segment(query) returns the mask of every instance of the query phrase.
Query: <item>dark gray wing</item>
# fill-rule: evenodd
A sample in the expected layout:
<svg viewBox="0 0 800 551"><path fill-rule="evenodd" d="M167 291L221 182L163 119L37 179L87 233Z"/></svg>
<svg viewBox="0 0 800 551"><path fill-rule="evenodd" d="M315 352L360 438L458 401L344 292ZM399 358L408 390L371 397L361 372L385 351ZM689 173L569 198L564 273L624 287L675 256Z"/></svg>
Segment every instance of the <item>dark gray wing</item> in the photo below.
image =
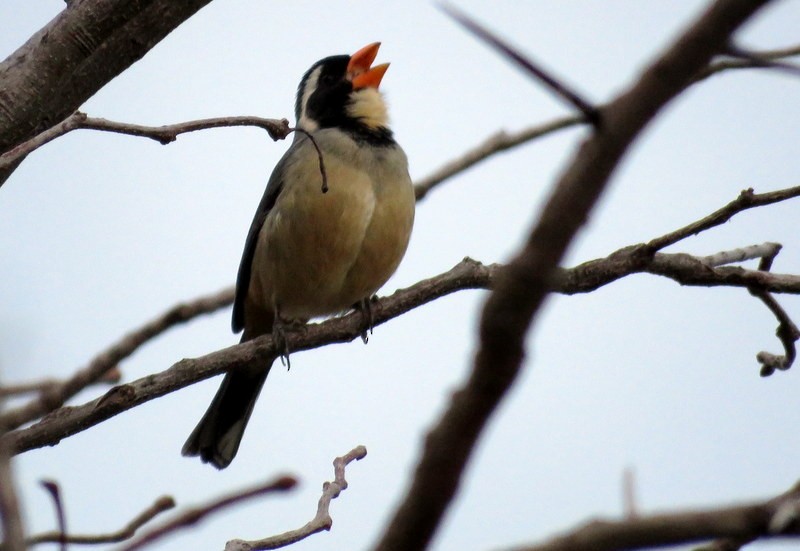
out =
<svg viewBox="0 0 800 551"><path fill-rule="evenodd" d="M244 328L245 314L245 300L249 286L252 273L252 264L261 228L268 214L273 207L284 185L282 177L286 165L290 162L290 157L298 151L299 142L294 142L277 164L273 171L249 229L238 271L232 318L232 328L234 332L239 332Z"/></svg>

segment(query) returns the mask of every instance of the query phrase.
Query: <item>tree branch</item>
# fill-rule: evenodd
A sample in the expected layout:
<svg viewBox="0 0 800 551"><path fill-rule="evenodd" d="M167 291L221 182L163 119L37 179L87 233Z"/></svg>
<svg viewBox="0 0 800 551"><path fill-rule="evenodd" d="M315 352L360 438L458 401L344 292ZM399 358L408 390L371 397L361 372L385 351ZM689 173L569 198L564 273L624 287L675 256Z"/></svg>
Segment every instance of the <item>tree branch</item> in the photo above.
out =
<svg viewBox="0 0 800 551"><path fill-rule="evenodd" d="M214 128L245 126L252 126L266 130L274 141L284 139L291 131L288 120L269 119L250 116L239 116L208 118L161 126L148 126L112 121L102 118L88 117L84 112L76 111L60 123L46 130L34 137L18 145L0 156L0 171L7 169L36 149L63 135L75 130L84 129L102 131L149 138L165 145L175 141L180 134Z"/></svg>
<svg viewBox="0 0 800 551"><path fill-rule="evenodd" d="M27 546L32 546L44 543L57 543L62 541L67 544L97 544L122 542L133 537L138 529L161 513L171 509L175 507L175 500L169 496L162 496L119 530L104 534L89 535L71 534L63 534L59 532L47 532L30 537L26 541Z"/></svg>
<svg viewBox="0 0 800 551"><path fill-rule="evenodd" d="M800 185L780 190L759 194L755 194L752 188L743 190L738 197L723 207L703 218L684 227L652 240L647 243L647 247L654 252L676 243L686 238L727 222L735 215L746 210L783 201L800 196Z"/></svg>
<svg viewBox="0 0 800 551"><path fill-rule="evenodd" d="M481 317L480 342L469 379L454 395L446 411L426 437L423 453L407 493L375 548L382 551L422 550L427 547L460 483L461 477L478 439L491 415L519 374L524 354L524 338L552 285L553 274L575 234L582 225L605 188L609 178L632 142L663 106L690 85L695 74L726 46L731 34L766 2L738 0L718 0L662 56L653 63L632 87L600 110L601 125L581 147L555 187L524 247L500 273Z"/></svg>
<svg viewBox="0 0 800 551"><path fill-rule="evenodd" d="M119 341L100 353L85 367L77 372L68 379L45 389L39 397L18 408L3 413L0 417L0 424L10 429L18 427L56 409L81 390L100 379L111 369L116 367L118 363L132 354L144 343L174 326L204 314L213 312L231 303L233 299L233 289L227 288L213 295L200 298L190 302L178 304L148 323L126 335Z"/></svg>
<svg viewBox="0 0 800 551"><path fill-rule="evenodd" d="M127 0L84 0L72 3L16 51L0 64L0 82L4 83L0 97L0 152L4 152L36 135L67 117L106 84L142 57L169 33L211 0L188 0L180 2L169 0L145 0L134 2ZM4 183L19 162L0 170L0 187Z"/></svg>
<svg viewBox="0 0 800 551"><path fill-rule="evenodd" d="M760 538L771 538L788 535L796 536L800 534L797 516L800 499L800 486L796 486L786 493L766 501L731 507L636 517L619 521L603 520L592 521L566 534L539 545L516 547L507 551L605 551L628 550L689 543L714 538L728 538L745 542Z"/></svg>
<svg viewBox="0 0 800 551"><path fill-rule="evenodd" d="M439 184L455 175L464 171L497 153L513 148L565 128L576 126L585 122L584 117L573 116L561 118L544 124L532 126L517 132L509 133L505 131L500 131L490 136L482 142L459 157L450 161L428 176L415 183L415 190L417 201L425 198L430 191Z"/></svg>
<svg viewBox="0 0 800 551"><path fill-rule="evenodd" d="M252 541L248 541L236 539L228 542L225 547L225 551L248 551L277 549L291 545L321 531L331 529L333 522L329 512L331 501L339 496L342 491L348 488L348 484L345 478L345 467L354 460L360 460L367 456L367 449L363 446L358 446L345 455L337 458L333 461L335 476L334 481L323 483L323 493L319 500L315 517L301 528L263 539Z"/></svg>
<svg viewBox="0 0 800 551"><path fill-rule="evenodd" d="M296 486L297 481L293 476L283 475L263 484L222 497L204 505L187 509L171 520L149 531L134 541L121 547L117 551L132 551L140 549L157 541L183 528L192 526L208 516L221 510L250 499L273 493L288 491Z"/></svg>
<svg viewBox="0 0 800 551"><path fill-rule="evenodd" d="M13 431L5 437L14 454L47 445L55 445L62 439L83 431L122 412L169 393L227 371L259 364L275 354L271 337L267 336L192 359L183 359L164 371L113 388L101 397L79 406L60 408L30 427ZM590 292L621 278L636 273L649 273L669 278L683 285L737 287L789 294L800 294L800 276L747 269L732 266L712 267L703 262L703 258L681 253L672 254L658 253L651 257L645 254L646 245L638 245L619 250L604 258L587 262L573 268L556 270L551 280L552 291L568 295ZM379 300L373 307L373 318L376 326L448 294L467 289L490 289L495 285L502 266L496 264L487 266L470 259L466 259L448 271ZM296 331L287 332L286 338L290 349L297 352L335 343L348 342L360 337L364 321L358 311L348 315L321 323L310 324Z"/></svg>

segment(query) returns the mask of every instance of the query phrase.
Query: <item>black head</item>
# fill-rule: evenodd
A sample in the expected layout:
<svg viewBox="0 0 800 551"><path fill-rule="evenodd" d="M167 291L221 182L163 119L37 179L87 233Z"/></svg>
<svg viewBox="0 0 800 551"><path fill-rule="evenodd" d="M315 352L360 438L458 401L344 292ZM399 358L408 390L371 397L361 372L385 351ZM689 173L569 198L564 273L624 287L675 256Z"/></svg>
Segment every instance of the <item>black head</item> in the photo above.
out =
<svg viewBox="0 0 800 551"><path fill-rule="evenodd" d="M335 127L357 134L391 134L387 128L388 120L385 103L378 87L389 64L384 64L373 67L371 65L377 54L379 43L374 43L360 50L351 56L346 55L332 56L318 61L304 75L298 88L295 110L298 127L310 132L323 128Z"/></svg>

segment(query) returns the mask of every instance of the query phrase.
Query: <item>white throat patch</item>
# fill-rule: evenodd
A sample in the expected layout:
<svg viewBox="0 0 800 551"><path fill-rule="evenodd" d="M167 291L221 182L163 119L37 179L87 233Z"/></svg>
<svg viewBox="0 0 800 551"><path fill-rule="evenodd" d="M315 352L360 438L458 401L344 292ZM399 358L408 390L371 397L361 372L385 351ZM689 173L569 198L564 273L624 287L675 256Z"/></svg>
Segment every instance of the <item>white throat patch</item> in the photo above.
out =
<svg viewBox="0 0 800 551"><path fill-rule="evenodd" d="M388 112L385 100L382 94L378 89L369 87L361 89L351 93L349 102L347 106L347 115L352 118L358 120L369 128L388 127Z"/></svg>
<svg viewBox="0 0 800 551"><path fill-rule="evenodd" d="M298 127L308 132L316 131L319 127L318 123L307 115L307 105L310 97L316 89L321 71L322 71L322 67L318 65L309 76L305 83L301 99L300 110L300 116L297 123Z"/></svg>

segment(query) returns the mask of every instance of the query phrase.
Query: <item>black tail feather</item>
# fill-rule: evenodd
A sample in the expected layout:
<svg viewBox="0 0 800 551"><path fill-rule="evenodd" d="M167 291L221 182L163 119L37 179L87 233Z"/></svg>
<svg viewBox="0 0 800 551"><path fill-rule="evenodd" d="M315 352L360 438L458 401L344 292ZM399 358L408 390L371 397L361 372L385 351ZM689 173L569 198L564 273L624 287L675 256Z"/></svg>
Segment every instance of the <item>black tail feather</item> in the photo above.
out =
<svg viewBox="0 0 800 551"><path fill-rule="evenodd" d="M254 371L232 371L226 375L210 406L182 448L182 456L200 456L203 462L210 463L219 469L223 469L231 463L237 452L248 421L270 369L271 365L265 369Z"/></svg>

